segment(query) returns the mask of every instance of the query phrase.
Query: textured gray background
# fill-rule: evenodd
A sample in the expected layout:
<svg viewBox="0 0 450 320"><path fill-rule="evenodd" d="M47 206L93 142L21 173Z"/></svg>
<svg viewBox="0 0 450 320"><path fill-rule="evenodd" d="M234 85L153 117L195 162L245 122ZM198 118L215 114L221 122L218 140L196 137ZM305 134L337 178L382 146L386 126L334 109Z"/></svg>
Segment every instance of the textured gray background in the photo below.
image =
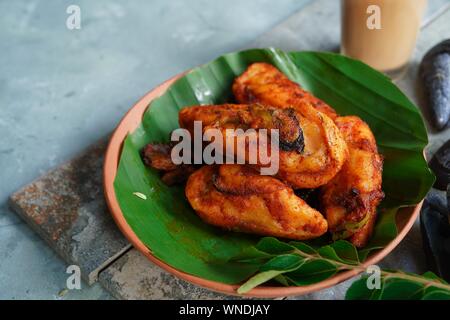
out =
<svg viewBox="0 0 450 320"><path fill-rule="evenodd" d="M125 2L115 1L0 1L0 156L0 299L31 298L40 299L109 298L108 294L98 285L68 292L61 297L57 294L65 285L65 264L15 215L8 208L6 202L8 195L54 166L68 159L110 131L128 108L149 89L171 76L186 69L210 60L220 54L249 46L261 35L305 5L309 0L268 1L264 0L202 0L162 0ZM267 39L256 43L267 45L277 45L287 48L297 48L295 32L307 34L307 29L297 30L298 18L297 23L289 22L267 35ZM82 30L68 31L65 26L66 8L70 4L79 4L82 11ZM427 17L431 17L448 0L432 0ZM334 33L317 35L317 41L336 40ZM283 29L293 35L277 43L286 33ZM315 23L307 23L308 29L314 28ZM322 1L327 7L333 0Z"/></svg>
<svg viewBox="0 0 450 320"><path fill-rule="evenodd" d="M26 298L43 299L60 298L58 294L65 286L65 265L45 243L7 207L7 197L14 191L56 165L68 159L113 129L126 110L141 96L158 83L188 68L206 62L223 53L241 48L303 6L307 0L215 0L211 0L89 1L0 0L0 242L0 299L15 299ZM65 25L66 9L69 4L78 4L81 8L82 30L69 31ZM108 298L107 294L96 284L91 288L69 291L63 298Z"/></svg>

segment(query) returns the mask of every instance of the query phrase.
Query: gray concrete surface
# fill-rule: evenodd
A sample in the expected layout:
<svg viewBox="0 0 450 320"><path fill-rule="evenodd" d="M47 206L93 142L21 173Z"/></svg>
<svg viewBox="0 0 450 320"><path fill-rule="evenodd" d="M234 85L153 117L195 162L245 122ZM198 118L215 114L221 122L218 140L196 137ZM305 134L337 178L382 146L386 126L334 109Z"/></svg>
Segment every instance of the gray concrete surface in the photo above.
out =
<svg viewBox="0 0 450 320"><path fill-rule="evenodd" d="M116 299L137 300L153 300L162 299L166 300L179 299L204 299L215 300L232 299L236 297L223 295L197 286L189 283L166 272L154 264L149 262L147 258L135 249L132 249L119 258L99 275L99 281Z"/></svg>
<svg viewBox="0 0 450 320"><path fill-rule="evenodd" d="M65 264L5 205L8 195L54 166L68 159L111 130L123 114L138 98L155 85L174 74L209 60L222 53L249 46L256 38L305 5L309 0L286 0L280 1L256 0L241 1L237 0L194 0L190 1L172 0L135 1L128 3L117 1L65 1L55 2L31 0L27 1L0 1L0 109L0 244L0 299L32 298L37 299L107 299L111 297L97 285L89 288L84 284L82 290L62 291L66 282ZM77 4L81 7L82 29L70 31L65 27L66 9L69 4ZM305 298L340 298L349 283L343 283L334 291L326 291ZM279 33L270 44L299 50L294 37L283 42ZM426 19L431 19L448 0L431 0ZM338 41L333 32L333 38L326 45L337 45ZM285 24L273 32L272 37L285 28ZM294 28L292 33L305 31ZM319 36L316 41L327 39Z"/></svg>
<svg viewBox="0 0 450 320"><path fill-rule="evenodd" d="M103 184L103 163L108 137L91 146L80 155L52 170L12 195L10 199L10 207L58 253L67 264L79 266L81 278L89 284L96 283L99 273L132 247L117 227L109 213L104 197Z"/></svg>
<svg viewBox="0 0 450 320"><path fill-rule="evenodd" d="M10 194L56 165L68 159L113 129L125 111L144 93L167 78L190 67L206 62L223 53L241 48L303 6L309 0L250 0L246 1L234 0L160 0L127 2L106 0L91 1L87 0L53 1L35 0L1 0L0 5L0 244L0 299L107 299L111 297L99 286L88 287L85 283L82 290L63 291L67 277L65 265L43 241L8 208L7 199ZM70 31L66 27L66 7L75 3L81 7L81 30Z"/></svg>

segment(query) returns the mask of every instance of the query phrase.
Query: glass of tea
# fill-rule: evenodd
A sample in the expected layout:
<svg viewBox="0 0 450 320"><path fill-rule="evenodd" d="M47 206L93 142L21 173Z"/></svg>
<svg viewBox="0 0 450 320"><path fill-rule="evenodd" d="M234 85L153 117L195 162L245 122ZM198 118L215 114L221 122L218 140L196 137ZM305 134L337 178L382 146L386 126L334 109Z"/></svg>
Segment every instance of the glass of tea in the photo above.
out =
<svg viewBox="0 0 450 320"><path fill-rule="evenodd" d="M400 74L407 65L413 52L427 2L426 0L341 0L341 53L350 57L361 60L376 69L394 78Z"/></svg>

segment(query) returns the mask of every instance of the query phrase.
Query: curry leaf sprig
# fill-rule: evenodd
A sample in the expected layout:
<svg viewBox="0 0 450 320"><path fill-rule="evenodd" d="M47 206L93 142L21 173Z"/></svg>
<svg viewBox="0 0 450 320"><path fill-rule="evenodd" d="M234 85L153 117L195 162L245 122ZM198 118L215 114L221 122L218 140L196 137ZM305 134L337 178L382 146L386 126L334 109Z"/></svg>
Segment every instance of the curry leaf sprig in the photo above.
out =
<svg viewBox="0 0 450 320"><path fill-rule="evenodd" d="M351 300L390 300L394 299L423 300L450 300L450 285L442 279L441 279L431 272L427 272L422 275L413 274L395 270L381 270L381 278L379 288L370 289L367 284L369 279L366 274L352 284L346 293L346 299Z"/></svg>
<svg viewBox="0 0 450 320"><path fill-rule="evenodd" d="M339 272L347 270L353 270L366 271L361 262L361 258L356 248L348 241L340 240L328 245L316 246L302 242L293 241L286 243L271 237L267 237L260 240L257 245L235 259L245 263L260 263L264 261L255 275L249 279L238 289L238 293L242 294L267 281L274 280L286 286L293 285L301 286L316 283L324 280ZM346 295L346 299L439 299L450 298L450 285L429 271L421 276L400 271L380 270L380 284L378 289L370 289L367 284L368 276L364 276L354 282L348 290Z"/></svg>
<svg viewBox="0 0 450 320"><path fill-rule="evenodd" d="M296 285L298 286L316 283L326 279L343 270L348 270L358 266L360 262L357 250L350 242L344 240L340 240L328 245L319 246L315 246L302 242L292 241L288 243L283 242L271 237L264 237L257 244L246 252L235 258L235 260L244 263L260 263L259 272L248 280L238 289L238 293L245 293L257 286L272 279L279 282L284 285Z"/></svg>

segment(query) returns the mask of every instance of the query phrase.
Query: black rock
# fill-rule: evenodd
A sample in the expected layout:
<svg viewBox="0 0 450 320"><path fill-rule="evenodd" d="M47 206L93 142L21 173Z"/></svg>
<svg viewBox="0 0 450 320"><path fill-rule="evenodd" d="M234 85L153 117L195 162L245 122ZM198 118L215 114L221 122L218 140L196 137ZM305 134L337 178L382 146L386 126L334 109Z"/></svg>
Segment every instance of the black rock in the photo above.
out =
<svg viewBox="0 0 450 320"><path fill-rule="evenodd" d="M447 186L450 182L450 140L449 140L437 150L433 157L429 163L429 166L436 176L436 180L435 182L434 187L441 190L446 190Z"/></svg>
<svg viewBox="0 0 450 320"><path fill-rule="evenodd" d="M442 193L432 190L427 196L421 209L420 220L424 249L427 258L427 262L429 269L442 278L448 281L450 280L450 231L449 214L446 197Z"/></svg>
<svg viewBox="0 0 450 320"><path fill-rule="evenodd" d="M450 118L450 39L448 39L435 46L427 52L422 61L420 68L420 73L424 83L424 87L431 118L432 125L438 130L442 130L447 124Z"/></svg>
<svg viewBox="0 0 450 320"><path fill-rule="evenodd" d="M433 210L438 211L443 213L447 212L448 208L447 204L448 202L446 198L443 193L435 190L436 189L431 189L429 193L428 193L424 202L432 208Z"/></svg>

